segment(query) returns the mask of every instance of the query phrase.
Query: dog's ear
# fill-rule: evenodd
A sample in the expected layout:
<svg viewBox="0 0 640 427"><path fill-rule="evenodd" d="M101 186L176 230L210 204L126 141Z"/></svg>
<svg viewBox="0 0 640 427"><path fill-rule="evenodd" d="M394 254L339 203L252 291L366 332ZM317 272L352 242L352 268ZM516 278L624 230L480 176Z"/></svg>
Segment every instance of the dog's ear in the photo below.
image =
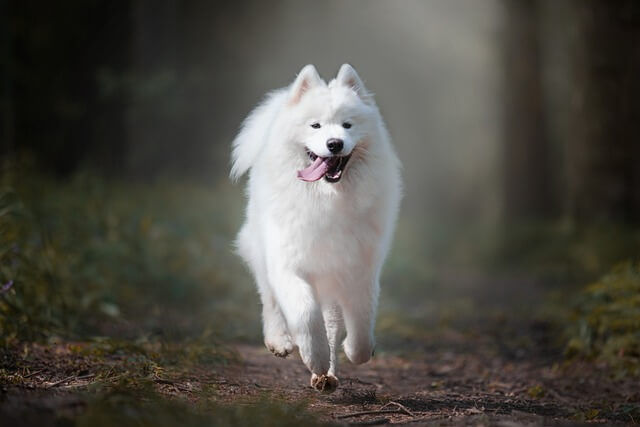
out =
<svg viewBox="0 0 640 427"><path fill-rule="evenodd" d="M316 69L313 65L309 64L304 67L300 72L291 87L290 94L290 103L294 104L298 103L305 93L315 87L324 84L323 80L320 77Z"/></svg>
<svg viewBox="0 0 640 427"><path fill-rule="evenodd" d="M354 68L349 64L344 63L341 67L338 72L336 79L337 83L344 86L348 87L355 91L358 95L364 102L368 103L372 101L372 96L366 89L362 81Z"/></svg>

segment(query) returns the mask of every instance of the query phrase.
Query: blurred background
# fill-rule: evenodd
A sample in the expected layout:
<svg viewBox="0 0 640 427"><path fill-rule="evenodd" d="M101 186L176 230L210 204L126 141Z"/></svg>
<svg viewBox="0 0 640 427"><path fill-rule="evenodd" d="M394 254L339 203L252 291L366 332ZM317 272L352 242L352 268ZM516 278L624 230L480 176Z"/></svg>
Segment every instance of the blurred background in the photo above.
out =
<svg viewBox="0 0 640 427"><path fill-rule="evenodd" d="M0 284L6 288L0 301L0 329L5 343L26 339L95 336L123 337L204 335L260 343L259 303L249 274L232 252L232 241L243 219L243 188L228 182L229 148L241 122L266 91L288 85L303 66L312 62L327 81L345 61L354 65L377 100L404 165L405 194L395 244L385 270L378 328L382 351L406 346L426 346L432 331L482 324L479 319L505 327L505 317L527 333L531 321L549 322L582 288L621 261L638 259L640 211L640 4L636 1L384 1L257 1L229 2L163 0L32 2L0 0L0 155L2 167L0 202ZM634 320L640 317L640 303L628 311ZM595 328L580 345L589 347Z"/></svg>

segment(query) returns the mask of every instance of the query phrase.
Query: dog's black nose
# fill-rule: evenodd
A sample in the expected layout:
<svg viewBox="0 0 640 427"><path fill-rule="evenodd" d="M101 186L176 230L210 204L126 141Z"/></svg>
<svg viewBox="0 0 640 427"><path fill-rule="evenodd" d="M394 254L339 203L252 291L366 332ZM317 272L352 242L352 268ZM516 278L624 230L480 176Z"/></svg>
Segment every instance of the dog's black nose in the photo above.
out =
<svg viewBox="0 0 640 427"><path fill-rule="evenodd" d="M344 144L342 140L336 138L332 138L327 141L327 146L330 152L334 154L336 154L340 152L343 148Z"/></svg>

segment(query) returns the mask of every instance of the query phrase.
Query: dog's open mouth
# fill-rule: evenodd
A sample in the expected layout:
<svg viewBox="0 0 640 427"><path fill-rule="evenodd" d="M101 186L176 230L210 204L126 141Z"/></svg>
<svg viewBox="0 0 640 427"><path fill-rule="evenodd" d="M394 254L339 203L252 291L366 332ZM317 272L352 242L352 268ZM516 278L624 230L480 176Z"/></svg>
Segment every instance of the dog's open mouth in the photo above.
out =
<svg viewBox="0 0 640 427"><path fill-rule="evenodd" d="M351 154L344 156L320 157L311 151L307 149L307 154L312 161L311 165L300 171L298 171L298 178L307 182L314 182L324 177L327 182L334 183L340 181L344 170L351 156Z"/></svg>

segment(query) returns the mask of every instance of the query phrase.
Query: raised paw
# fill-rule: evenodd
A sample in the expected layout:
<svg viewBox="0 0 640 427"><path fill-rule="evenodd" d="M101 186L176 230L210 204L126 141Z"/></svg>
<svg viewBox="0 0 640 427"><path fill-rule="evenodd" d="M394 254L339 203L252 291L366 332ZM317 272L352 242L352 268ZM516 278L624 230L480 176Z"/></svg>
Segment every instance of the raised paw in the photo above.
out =
<svg viewBox="0 0 640 427"><path fill-rule="evenodd" d="M338 386L339 382L337 378L333 375L327 374L320 375L312 374L310 382L312 388L320 392L329 394L335 391Z"/></svg>
<svg viewBox="0 0 640 427"><path fill-rule="evenodd" d="M268 349L277 357L286 358L289 354L293 352L294 348L291 338L288 335L282 334L278 336L265 339L265 344Z"/></svg>

